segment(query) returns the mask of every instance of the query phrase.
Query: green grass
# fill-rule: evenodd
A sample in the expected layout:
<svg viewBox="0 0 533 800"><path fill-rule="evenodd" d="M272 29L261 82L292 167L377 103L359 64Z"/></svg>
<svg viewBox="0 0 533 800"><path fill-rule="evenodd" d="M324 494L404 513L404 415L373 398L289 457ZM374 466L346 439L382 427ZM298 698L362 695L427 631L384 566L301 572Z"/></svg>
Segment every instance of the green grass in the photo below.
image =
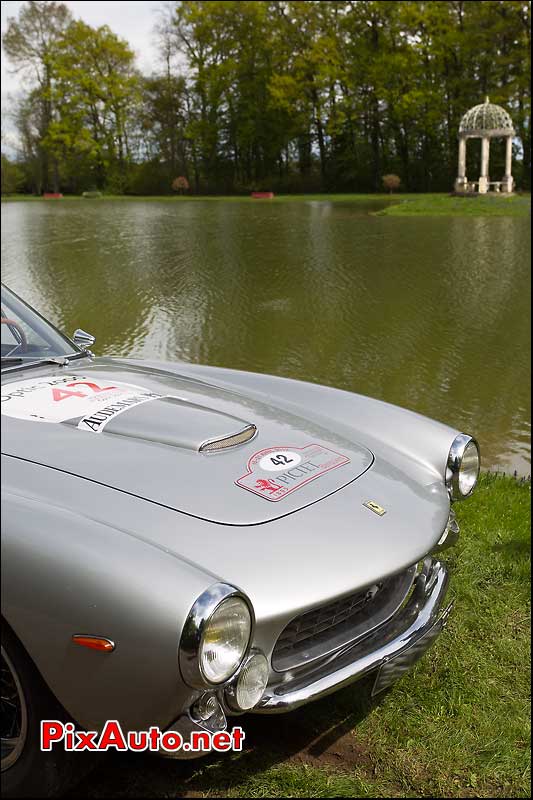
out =
<svg viewBox="0 0 533 800"><path fill-rule="evenodd" d="M123 202L199 202L197 201L244 203L269 203L278 204L316 201L337 203L386 204L384 208L373 213L382 216L514 216L525 217L530 214L530 193L512 196L456 197L443 193L411 194L325 194L277 195L271 200L257 200L248 196L207 196L203 195L145 196L104 195L100 198L84 198L78 195L67 195L59 202L100 202L104 201ZM53 203L59 201L28 195L8 195L2 197L2 202L48 202Z"/></svg>
<svg viewBox="0 0 533 800"><path fill-rule="evenodd" d="M460 197L448 195L413 195L401 198L399 203L392 204L377 214L387 216L514 216L525 217L529 215L531 210L530 195L517 195L509 196L492 194L488 196Z"/></svg>
<svg viewBox="0 0 533 800"><path fill-rule="evenodd" d="M198 201L244 203L269 203L280 204L316 201L327 202L360 203L366 205L370 203L385 203L386 207L373 213L378 215L395 216L526 216L530 213L530 195L473 197L468 198L456 197L442 193L412 194L325 194L276 195L274 199L259 201L249 196L208 196L202 195L146 196L104 195L99 198L84 198L78 195L66 195L61 201L100 202L104 201L123 202L194 202ZM29 195L9 195L1 197L3 202L59 202Z"/></svg>
<svg viewBox="0 0 533 800"><path fill-rule="evenodd" d="M268 203L306 202L313 201L336 202L359 202L363 203L374 202L397 202L402 199L411 198L415 195L403 194L392 195L388 194L322 193L312 194L276 194L273 199L259 200L248 195L160 195L141 196L133 195L114 195L104 194L98 198L84 198L80 195L65 195L60 201L80 201L89 202L114 201L133 202L137 201L170 202L189 202L200 201L223 202ZM15 194L2 196L2 201L11 202L59 202L54 199L31 195ZM437 197L440 195L424 195L428 197Z"/></svg>
<svg viewBox="0 0 533 800"><path fill-rule="evenodd" d="M246 752L231 756L209 756L201 760L181 763L144 756L113 756L99 766L88 781L77 789L76 796L109 797L530 797L530 642L529 638L530 578L529 520L530 508L530 484L492 475L483 475L476 496L457 507L462 532L459 544L445 556L452 570L452 591L456 604L447 628L416 668L377 701L369 702L367 684L357 684L296 712L276 717L248 716L240 720L246 732Z"/></svg>

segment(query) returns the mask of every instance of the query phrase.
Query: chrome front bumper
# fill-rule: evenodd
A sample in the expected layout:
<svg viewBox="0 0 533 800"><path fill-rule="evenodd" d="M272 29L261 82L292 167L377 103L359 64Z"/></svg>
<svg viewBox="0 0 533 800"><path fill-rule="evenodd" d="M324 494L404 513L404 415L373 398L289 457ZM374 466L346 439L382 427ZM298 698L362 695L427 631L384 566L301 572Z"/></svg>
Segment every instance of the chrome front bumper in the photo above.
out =
<svg viewBox="0 0 533 800"><path fill-rule="evenodd" d="M338 652L323 666L301 677L286 677L280 683L269 685L260 703L253 709L253 713L277 713L291 710L336 691L375 670L379 670L373 693L385 688L417 661L430 646L445 625L453 604L441 609L448 586L448 575L446 567L440 562L427 557L422 572L417 576L413 592L406 605L391 620L362 642L348 647Z"/></svg>

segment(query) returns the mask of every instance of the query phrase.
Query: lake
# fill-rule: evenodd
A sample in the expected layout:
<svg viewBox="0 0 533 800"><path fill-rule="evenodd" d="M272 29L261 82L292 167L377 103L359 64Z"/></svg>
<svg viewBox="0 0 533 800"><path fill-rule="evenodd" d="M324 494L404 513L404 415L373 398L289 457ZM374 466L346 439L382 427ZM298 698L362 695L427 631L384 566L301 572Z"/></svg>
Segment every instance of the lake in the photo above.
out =
<svg viewBox="0 0 533 800"><path fill-rule="evenodd" d="M378 217L368 213L379 206L359 202L297 201L144 201L82 200L2 203L2 280L67 333L80 326L97 336L95 353L202 363L281 375L340 387L404 406L476 435L481 443L483 467L530 474L530 220L510 217Z"/></svg>

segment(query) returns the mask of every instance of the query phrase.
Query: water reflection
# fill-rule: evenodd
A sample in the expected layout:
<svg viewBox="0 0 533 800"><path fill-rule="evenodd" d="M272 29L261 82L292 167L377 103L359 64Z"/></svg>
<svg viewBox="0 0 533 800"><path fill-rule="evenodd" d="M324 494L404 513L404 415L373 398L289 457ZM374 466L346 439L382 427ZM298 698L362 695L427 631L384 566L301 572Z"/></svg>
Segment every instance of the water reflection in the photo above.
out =
<svg viewBox="0 0 533 800"><path fill-rule="evenodd" d="M429 218L371 217L350 203L309 202L288 204L221 202L85 202L56 204L2 204L2 278L67 332L79 326L96 333L99 353L192 361L279 374L338 386L403 405L479 435L486 466L530 471L530 337L530 241L528 220L509 218Z"/></svg>

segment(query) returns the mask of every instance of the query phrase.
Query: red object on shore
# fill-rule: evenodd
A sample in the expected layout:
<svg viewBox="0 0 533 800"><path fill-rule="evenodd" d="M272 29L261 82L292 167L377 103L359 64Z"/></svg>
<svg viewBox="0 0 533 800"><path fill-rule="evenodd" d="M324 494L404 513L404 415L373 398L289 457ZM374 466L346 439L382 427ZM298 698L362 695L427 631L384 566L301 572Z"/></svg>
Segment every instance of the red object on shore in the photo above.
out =
<svg viewBox="0 0 533 800"><path fill-rule="evenodd" d="M251 195L252 198L261 199L273 199L274 197L274 193L272 192L252 192Z"/></svg>
<svg viewBox="0 0 533 800"><path fill-rule="evenodd" d="M43 198L48 199L59 199L63 198L63 194L61 193L45 193L47 192L43 193Z"/></svg>

